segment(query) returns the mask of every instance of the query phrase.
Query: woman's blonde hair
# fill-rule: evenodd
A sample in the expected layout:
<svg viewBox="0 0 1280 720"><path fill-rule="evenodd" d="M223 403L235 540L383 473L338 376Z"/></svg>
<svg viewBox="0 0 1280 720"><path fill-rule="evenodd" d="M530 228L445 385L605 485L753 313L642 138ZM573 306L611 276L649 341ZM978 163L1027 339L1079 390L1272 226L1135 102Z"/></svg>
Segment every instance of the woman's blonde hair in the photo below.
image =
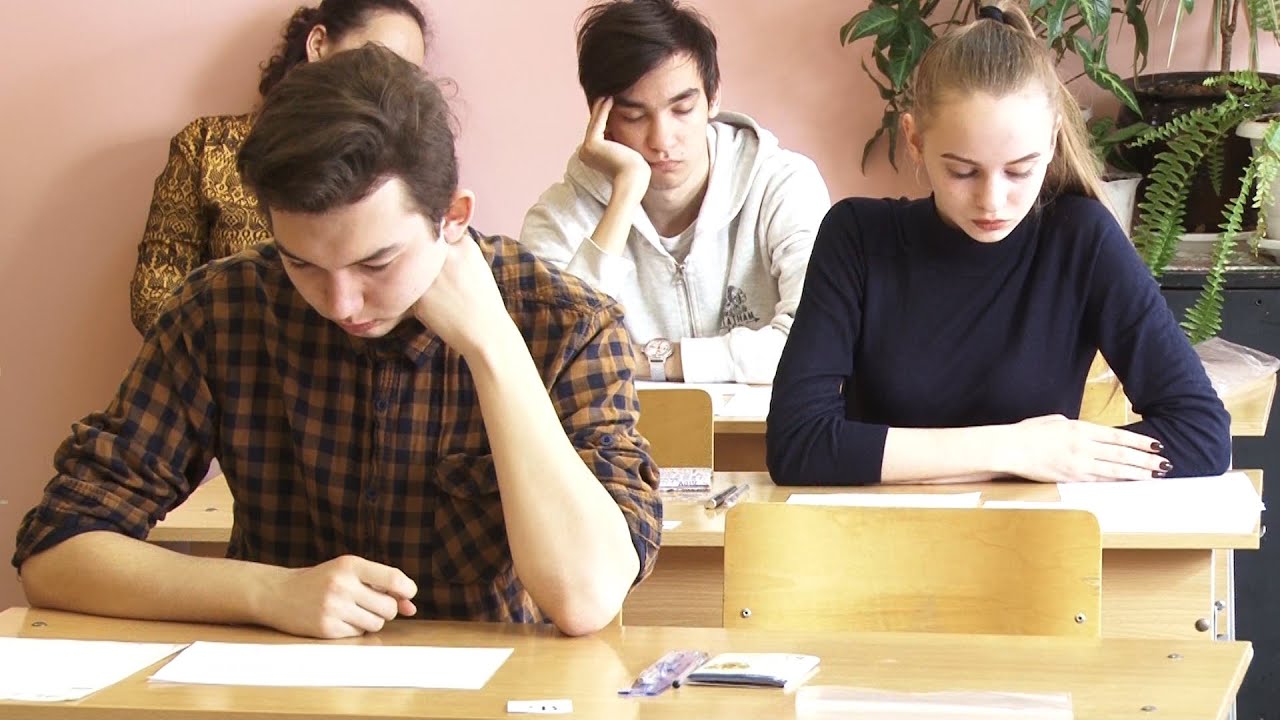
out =
<svg viewBox="0 0 1280 720"><path fill-rule="evenodd" d="M1065 193L1073 193L1105 201L1101 183L1099 163L1091 150L1083 115L1076 101L1059 78L1048 50L1043 41L1036 36L1026 14L1011 0L997 0L986 5L974 21L937 39L924 54L915 71L906 107L923 130L934 119L940 106L956 96L968 96L979 92L1002 98L1034 85L1042 88L1059 118L1053 153L1040 193L1043 200Z"/></svg>

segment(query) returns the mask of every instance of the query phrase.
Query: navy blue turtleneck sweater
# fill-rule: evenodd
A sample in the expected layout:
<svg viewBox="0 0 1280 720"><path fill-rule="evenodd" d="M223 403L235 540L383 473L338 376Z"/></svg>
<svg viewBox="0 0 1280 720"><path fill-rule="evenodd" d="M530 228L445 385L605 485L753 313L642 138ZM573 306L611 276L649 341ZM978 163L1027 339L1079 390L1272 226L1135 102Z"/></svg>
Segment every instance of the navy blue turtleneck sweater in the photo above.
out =
<svg viewBox="0 0 1280 720"><path fill-rule="evenodd" d="M767 429L767 463L775 482L781 485L857 485L879 483L887 427L955 427L1010 423L1052 413L1077 418L1088 368L1099 349L1115 372L1142 421L1127 428L1160 439L1176 476L1214 474L1226 471L1230 456L1229 418L1196 356L1130 242L1101 202L1065 195L1032 212L1000 243L980 243L940 220L933 200L846 199L829 210L816 238L801 299L775 378Z"/></svg>

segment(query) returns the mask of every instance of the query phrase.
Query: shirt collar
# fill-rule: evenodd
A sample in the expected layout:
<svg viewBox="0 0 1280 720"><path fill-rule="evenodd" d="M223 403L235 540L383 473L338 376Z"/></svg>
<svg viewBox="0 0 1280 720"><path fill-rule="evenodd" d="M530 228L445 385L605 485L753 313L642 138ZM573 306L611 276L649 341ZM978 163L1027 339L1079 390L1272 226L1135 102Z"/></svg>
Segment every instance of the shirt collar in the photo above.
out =
<svg viewBox="0 0 1280 720"><path fill-rule="evenodd" d="M338 328L346 337L354 353L367 355L371 357L389 358L402 354L419 369L425 366L427 360L443 343L436 334L426 327L414 316L404 320L395 328L383 337L377 338L362 338L350 335Z"/></svg>

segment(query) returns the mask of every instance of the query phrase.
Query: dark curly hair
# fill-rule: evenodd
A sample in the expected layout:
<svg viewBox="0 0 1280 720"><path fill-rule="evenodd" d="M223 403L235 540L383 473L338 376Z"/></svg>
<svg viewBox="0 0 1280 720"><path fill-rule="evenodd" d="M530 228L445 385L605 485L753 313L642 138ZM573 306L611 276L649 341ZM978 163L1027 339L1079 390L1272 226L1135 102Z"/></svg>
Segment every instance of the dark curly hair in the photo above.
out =
<svg viewBox="0 0 1280 720"><path fill-rule="evenodd" d="M323 25L333 40L338 41L349 31L363 27L369 20L371 15L378 12L392 12L411 18L419 25L425 41L429 36L429 29L423 12L413 0L324 0L316 7L299 7L286 23L281 42L275 53L263 66L258 91L263 98L294 66L307 60L306 39L316 25Z"/></svg>

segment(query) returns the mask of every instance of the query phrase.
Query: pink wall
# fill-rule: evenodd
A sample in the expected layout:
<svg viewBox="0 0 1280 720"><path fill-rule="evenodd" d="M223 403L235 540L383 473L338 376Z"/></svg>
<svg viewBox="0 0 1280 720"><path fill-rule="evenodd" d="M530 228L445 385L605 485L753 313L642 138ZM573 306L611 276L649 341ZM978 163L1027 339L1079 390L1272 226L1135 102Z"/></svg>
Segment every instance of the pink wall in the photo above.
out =
<svg viewBox="0 0 1280 720"><path fill-rule="evenodd" d="M127 285L154 178L164 163L168 138L194 115L245 111L253 103L257 63L266 55L295 0L222 0L210 2L60 0L16 5L0 28L0 95L4 109L0 137L0 387L0 608L21 602L20 588L7 564L17 522L37 498L50 473L50 458L72 420L106 403L139 342L128 320ZM572 27L584 0L442 0L432 3L438 38L430 66L456 81L464 182L480 195L477 225L490 232L515 233L525 208L562 170L565 159L578 141L587 110L576 85ZM838 47L836 31L855 9L847 0L699 0L721 36L725 107L749 111L781 137L785 145L815 158L837 197L856 193L891 195L919 192L909 172L894 176L881 161L864 177L857 168L862 145L879 120L878 100L859 68L861 53ZM1186 33L1180 67L1208 67L1201 42ZM1266 65L1280 70L1280 55L1272 46Z"/></svg>

